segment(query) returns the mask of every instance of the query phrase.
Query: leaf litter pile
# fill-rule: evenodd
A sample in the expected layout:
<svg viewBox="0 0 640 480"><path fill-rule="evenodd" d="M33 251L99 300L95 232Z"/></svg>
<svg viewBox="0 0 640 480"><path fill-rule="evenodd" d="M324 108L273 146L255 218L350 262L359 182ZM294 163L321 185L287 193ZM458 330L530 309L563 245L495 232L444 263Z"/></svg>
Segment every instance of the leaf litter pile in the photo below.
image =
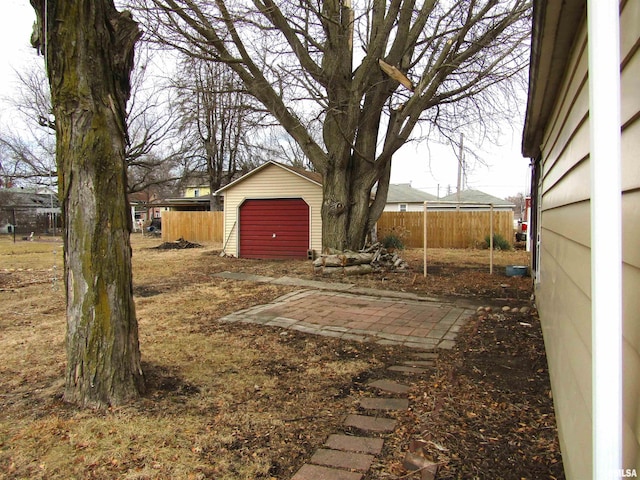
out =
<svg viewBox="0 0 640 480"><path fill-rule="evenodd" d="M402 463L407 451L440 464L437 478L563 478L543 343L536 311L519 313L530 297L530 279L502 276L504 265L526 263L524 252L497 252L498 274L489 276L485 265L486 251L430 251L430 276L422 278L421 251L401 252L411 268L402 272L327 279L378 288L468 299L477 305L492 305L492 311L479 310L460 332L454 350L442 351L430 373L409 379L398 373L390 376L386 366L405 360L411 351L402 347L364 344L262 326L218 323L217 319L232 312L268 302L296 289L292 287L225 280L211 275L225 270L279 277L315 278L310 261L262 261L222 258L213 247L157 249L159 239L133 237L134 289L147 391L137 403L104 411L80 410L62 402L65 322L61 245L51 242L0 242L0 478L191 479L290 479L332 433L340 433L345 415L359 412L358 400L367 393L367 383L381 377L411 384L410 410L387 415L396 417L399 425L392 434L384 434L385 446L364 479L420 478L420 473L408 473ZM501 305L519 308L503 313Z"/></svg>

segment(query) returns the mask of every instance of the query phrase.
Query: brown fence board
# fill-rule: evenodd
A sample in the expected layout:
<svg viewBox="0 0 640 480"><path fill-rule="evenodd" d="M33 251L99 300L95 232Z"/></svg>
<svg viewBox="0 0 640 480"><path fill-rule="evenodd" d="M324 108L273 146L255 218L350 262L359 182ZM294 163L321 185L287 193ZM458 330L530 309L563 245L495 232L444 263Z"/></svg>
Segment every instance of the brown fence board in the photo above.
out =
<svg viewBox="0 0 640 480"><path fill-rule="evenodd" d="M483 245L490 232L490 211L427 211L427 245L431 248L472 248ZM400 237L407 248L422 248L424 234L423 224L424 212L384 212L377 223L378 238L383 239L386 235L394 234ZM512 211L494 211L494 234L499 234L512 244L514 236Z"/></svg>
<svg viewBox="0 0 640 480"><path fill-rule="evenodd" d="M164 211L162 214L162 241L174 241L180 238L193 242L221 243L223 239L223 212L218 211L214 212L204 211Z"/></svg>

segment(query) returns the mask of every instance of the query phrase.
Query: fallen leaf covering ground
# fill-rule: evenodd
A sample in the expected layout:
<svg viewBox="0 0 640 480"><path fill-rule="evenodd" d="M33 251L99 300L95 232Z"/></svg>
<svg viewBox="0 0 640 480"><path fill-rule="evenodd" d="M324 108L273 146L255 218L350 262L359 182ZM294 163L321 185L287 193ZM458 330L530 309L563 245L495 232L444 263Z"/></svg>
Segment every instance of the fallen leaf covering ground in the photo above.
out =
<svg viewBox="0 0 640 480"><path fill-rule="evenodd" d="M189 479L289 479L331 433L339 432L344 416L358 411L358 400L367 390L366 382L389 375L385 366L407 359L407 349L356 343L257 326L220 324L215 320L234 311L270 301L294 289L289 287L233 281L212 277L218 271L237 271L272 276L315 278L309 261L262 261L221 258L214 247L174 250L154 250L161 240L133 237L134 285L147 392L136 404L100 411L78 410L60 400L65 361L64 344L65 325L61 243L57 242L12 242L7 238L0 238L0 478ZM385 449L365 478L413 478L402 467L402 458L412 442L421 446L421 454L441 463L439 478L563 478L541 332L537 317L531 313L502 313L500 305L527 306L531 292L529 278L504 277L504 265L526 263L525 252L496 252L496 274L488 275L488 251L429 250L429 277L422 278L422 251L402 252L412 267L410 271L323 280L349 282L364 286L414 292L429 296L466 297L479 304L494 305L493 311L477 314L460 333L455 350L442 352L432 372L412 382L410 411L398 413L399 429L385 437Z"/></svg>

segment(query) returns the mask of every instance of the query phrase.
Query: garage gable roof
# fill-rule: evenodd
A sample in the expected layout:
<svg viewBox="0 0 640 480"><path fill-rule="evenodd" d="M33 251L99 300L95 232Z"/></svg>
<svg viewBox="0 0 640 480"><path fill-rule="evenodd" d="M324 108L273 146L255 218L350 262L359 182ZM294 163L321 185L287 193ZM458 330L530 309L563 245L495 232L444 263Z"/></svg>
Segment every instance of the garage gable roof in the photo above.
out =
<svg viewBox="0 0 640 480"><path fill-rule="evenodd" d="M318 186L322 187L322 175L317 172L312 172L301 168L283 164L273 161L268 161L234 181L216 191L215 194L221 193L235 186L248 178L257 174L270 166L275 166L302 178Z"/></svg>

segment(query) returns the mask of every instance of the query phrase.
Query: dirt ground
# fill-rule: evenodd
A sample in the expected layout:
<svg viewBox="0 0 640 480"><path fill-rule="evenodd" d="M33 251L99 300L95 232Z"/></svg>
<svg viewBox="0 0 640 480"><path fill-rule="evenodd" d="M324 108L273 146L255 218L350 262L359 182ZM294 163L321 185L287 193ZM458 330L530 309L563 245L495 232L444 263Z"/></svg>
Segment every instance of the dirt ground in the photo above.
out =
<svg viewBox="0 0 640 480"><path fill-rule="evenodd" d="M138 403L105 411L78 410L61 400L65 364L64 341L65 328L61 246L59 242L12 242L7 238L0 238L0 478L191 479L289 479L331 433L339 432L345 414L357 412L359 399L372 379L390 376L385 366L406 358L406 348L362 344L260 326L220 324L215 320L233 311L268 302L294 289L290 287L232 281L211 277L215 272L236 271L264 275L315 278L309 261L258 261L220 257L215 246L182 250L156 250L161 240L134 236L134 288L147 391ZM421 454L442 464L437 478L522 479L563 478L543 341L535 309L525 313L502 312L502 307L530 306L531 279L504 276L505 265L528 264L525 251L496 252L494 275L489 275L488 250L428 250L428 278L422 277L422 251L402 251L411 268L401 273L379 272L369 276L323 279L348 282L370 287L413 292L429 296L462 297L480 305L493 306L491 311L480 310L461 331L455 349L441 352L434 369L412 383L410 411L395 414L400 424L393 434L385 435L385 447L365 479L421 478L401 466L406 450L419 444Z"/></svg>

